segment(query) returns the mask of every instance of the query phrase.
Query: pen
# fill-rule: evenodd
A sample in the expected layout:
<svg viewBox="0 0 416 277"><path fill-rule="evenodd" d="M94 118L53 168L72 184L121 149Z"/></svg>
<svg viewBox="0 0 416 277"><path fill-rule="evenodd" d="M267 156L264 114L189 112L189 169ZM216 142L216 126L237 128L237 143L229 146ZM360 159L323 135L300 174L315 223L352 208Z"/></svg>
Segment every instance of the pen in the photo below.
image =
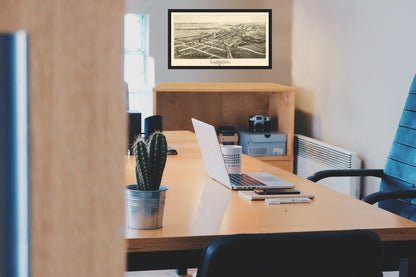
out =
<svg viewBox="0 0 416 277"><path fill-rule="evenodd" d="M307 203L311 201L311 199L307 198L274 198L272 199L266 199L265 202L266 205L276 204L280 204L297 203Z"/></svg>

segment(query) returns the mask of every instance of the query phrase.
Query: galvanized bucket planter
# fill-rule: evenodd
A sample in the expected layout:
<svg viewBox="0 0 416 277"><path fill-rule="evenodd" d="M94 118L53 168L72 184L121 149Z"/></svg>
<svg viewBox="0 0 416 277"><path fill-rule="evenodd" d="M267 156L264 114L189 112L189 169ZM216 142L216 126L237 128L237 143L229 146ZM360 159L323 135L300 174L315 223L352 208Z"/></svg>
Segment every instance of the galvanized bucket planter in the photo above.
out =
<svg viewBox="0 0 416 277"><path fill-rule="evenodd" d="M126 210L128 227L135 229L157 229L162 227L163 216L164 212L164 207L166 195L167 187L165 186L160 186L159 190L151 191L141 191L136 189L136 185L133 184L126 187L125 191L126 203Z"/></svg>

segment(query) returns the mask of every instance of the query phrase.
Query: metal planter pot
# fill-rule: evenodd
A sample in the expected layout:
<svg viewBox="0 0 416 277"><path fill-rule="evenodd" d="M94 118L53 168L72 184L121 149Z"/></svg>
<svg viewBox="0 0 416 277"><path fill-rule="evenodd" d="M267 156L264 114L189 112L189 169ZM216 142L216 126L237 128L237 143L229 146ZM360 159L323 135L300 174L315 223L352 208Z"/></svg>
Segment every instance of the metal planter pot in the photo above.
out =
<svg viewBox="0 0 416 277"><path fill-rule="evenodd" d="M166 196L166 192L168 188L165 186L160 186L159 190L153 191L141 191L136 189L136 185L133 184L126 187L125 191L126 203L126 210L128 227L135 229L157 229L162 227L165 200Z"/></svg>

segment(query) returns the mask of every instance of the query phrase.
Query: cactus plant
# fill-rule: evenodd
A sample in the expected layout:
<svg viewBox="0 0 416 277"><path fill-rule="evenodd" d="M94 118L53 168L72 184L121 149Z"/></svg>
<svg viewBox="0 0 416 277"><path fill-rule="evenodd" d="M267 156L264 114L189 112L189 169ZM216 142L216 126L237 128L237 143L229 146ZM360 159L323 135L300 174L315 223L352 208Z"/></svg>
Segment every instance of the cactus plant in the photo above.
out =
<svg viewBox="0 0 416 277"><path fill-rule="evenodd" d="M133 149L136 161L136 168L137 190L158 190L160 185L167 158L167 144L165 136L159 132L155 132L147 141L143 141L139 137L134 144Z"/></svg>

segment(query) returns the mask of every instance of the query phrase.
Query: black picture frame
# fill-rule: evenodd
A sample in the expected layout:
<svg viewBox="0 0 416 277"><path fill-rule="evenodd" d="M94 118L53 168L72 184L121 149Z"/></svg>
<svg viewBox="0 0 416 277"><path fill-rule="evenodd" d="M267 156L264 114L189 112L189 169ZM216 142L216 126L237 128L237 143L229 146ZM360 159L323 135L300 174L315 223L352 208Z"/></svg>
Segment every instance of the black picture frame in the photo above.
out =
<svg viewBox="0 0 416 277"><path fill-rule="evenodd" d="M272 9L168 9L168 69L272 69Z"/></svg>

